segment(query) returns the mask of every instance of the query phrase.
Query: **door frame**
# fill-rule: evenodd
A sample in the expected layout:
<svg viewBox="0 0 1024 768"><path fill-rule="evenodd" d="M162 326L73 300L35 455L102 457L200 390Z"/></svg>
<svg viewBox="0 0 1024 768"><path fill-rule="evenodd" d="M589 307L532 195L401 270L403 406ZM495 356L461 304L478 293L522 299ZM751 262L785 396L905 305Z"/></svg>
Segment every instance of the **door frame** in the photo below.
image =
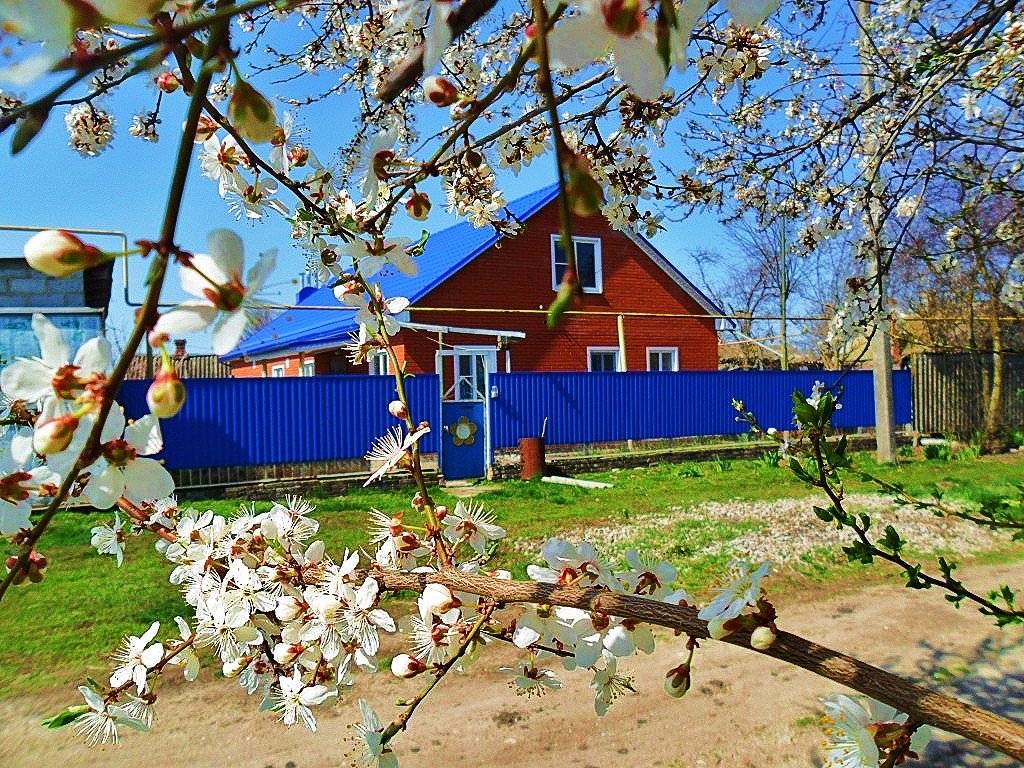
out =
<svg viewBox="0 0 1024 768"><path fill-rule="evenodd" d="M435 368L439 382L439 410L443 412L446 390L446 384L444 376L444 359L452 358L454 375L458 377L457 366L457 358L468 354L484 357L486 362L484 367L483 420L481 427L483 431L484 467L485 478L491 478L493 466L493 455L491 430L490 377L497 369L497 347L488 345L458 345L446 350L437 350L435 354ZM443 437L438 442L438 468L443 471L443 454L445 441ZM456 381L451 384L456 387Z"/></svg>

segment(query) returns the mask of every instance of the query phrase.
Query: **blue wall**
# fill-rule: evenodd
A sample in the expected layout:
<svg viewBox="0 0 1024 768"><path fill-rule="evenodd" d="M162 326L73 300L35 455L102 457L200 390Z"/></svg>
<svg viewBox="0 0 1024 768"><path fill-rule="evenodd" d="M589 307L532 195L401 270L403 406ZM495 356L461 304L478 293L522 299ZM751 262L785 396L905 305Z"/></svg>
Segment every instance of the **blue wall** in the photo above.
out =
<svg viewBox="0 0 1024 768"><path fill-rule="evenodd" d="M841 372L813 371L688 371L675 373L641 372L613 373L525 373L493 374L490 383L498 388L498 397L491 400L494 448L514 447L520 437L539 435L544 418L548 416L547 439L548 444L581 443L740 433L748 430L746 425L738 422L730 401L734 398L744 401L765 428L773 426L781 430L792 427L792 393L796 388L808 394L817 379L831 386L842 376ZM874 425L872 372L851 370L842 379L842 408L833 420L836 427L849 428ZM911 383L909 371L895 371L896 424L911 423Z"/></svg>
<svg viewBox="0 0 1024 768"><path fill-rule="evenodd" d="M499 395L490 401L494 448L515 447L520 437L539 435L544 418L548 416L547 441L555 445L746 432L731 406L732 397L743 400L758 416L764 427L791 428L791 393L796 388L808 393L817 379L831 385L843 375L839 372L713 371L668 373L528 373L492 374L491 383ZM395 393L392 377L343 375L302 378L222 379L187 379L188 398L178 416L161 422L167 448L161 455L169 469L200 468L362 458L374 439L399 422L386 411ZM834 421L837 427L850 428L874 425L871 372L854 370L842 376L842 407ZM424 452L436 453L441 425L437 375L420 375L409 379L408 391L416 419L430 421L433 431L421 441ZM123 383L118 398L130 419L146 414L145 394L150 382L131 381ZM897 424L911 423L911 372L894 372Z"/></svg>
<svg viewBox="0 0 1024 768"><path fill-rule="evenodd" d="M161 422L166 448L161 455L170 469L299 462L363 457L374 439L400 422L389 414L386 406L396 397L394 380L389 376L338 376L236 379L187 379L187 401L178 416ZM409 379L407 386L415 418L439 425L438 376L426 375ZM123 383L118 398L129 418L137 418L148 411L145 399L148 381L130 381ZM436 452L438 438L432 431L422 439L423 451Z"/></svg>

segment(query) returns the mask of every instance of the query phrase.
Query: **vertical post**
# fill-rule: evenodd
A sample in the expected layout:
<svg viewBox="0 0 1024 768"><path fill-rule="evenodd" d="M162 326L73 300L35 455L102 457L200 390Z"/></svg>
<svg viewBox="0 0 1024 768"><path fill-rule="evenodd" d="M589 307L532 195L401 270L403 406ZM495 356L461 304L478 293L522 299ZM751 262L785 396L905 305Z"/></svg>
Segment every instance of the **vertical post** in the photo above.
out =
<svg viewBox="0 0 1024 768"><path fill-rule="evenodd" d="M867 208L865 215L869 223L869 230L863 244L866 248L866 255L872 266L872 275L876 284L878 305L872 334L871 347L873 371L876 444L876 457L879 462L890 463L895 460L896 450L893 388L889 322L883 315L886 309L885 283L882 256L882 241L881 222L877 221L871 202L873 187L877 184L881 163L880 150L875 146L867 174L865 203ZM859 51L861 70L862 95L866 99L874 95L874 80L867 54L871 42L868 29L872 11L870 0L858 0L857 6L860 28L860 40Z"/></svg>
<svg viewBox="0 0 1024 768"><path fill-rule="evenodd" d="M783 218L780 242L780 311L782 354L780 366L783 371L789 371L788 328L787 315L789 288L789 279L787 261L787 226Z"/></svg>
<svg viewBox="0 0 1024 768"><path fill-rule="evenodd" d="M626 359L626 341L625 336L624 315L617 315L617 323L618 345L619 349L617 371L624 372L628 370Z"/></svg>

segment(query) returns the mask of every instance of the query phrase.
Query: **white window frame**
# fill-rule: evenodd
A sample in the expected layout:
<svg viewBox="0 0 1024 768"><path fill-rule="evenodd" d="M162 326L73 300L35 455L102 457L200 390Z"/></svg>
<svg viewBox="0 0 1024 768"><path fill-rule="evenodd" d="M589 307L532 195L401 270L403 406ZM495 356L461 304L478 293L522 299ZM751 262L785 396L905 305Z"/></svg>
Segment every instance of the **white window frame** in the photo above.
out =
<svg viewBox="0 0 1024 768"><path fill-rule="evenodd" d="M603 274L601 242L600 238L573 236L574 243L588 243L594 245L595 278L595 287L582 287L583 292L590 294L603 294ZM556 245L561 241L561 234L551 234L550 255L552 290L557 292L561 286L557 277L556 260Z"/></svg>
<svg viewBox="0 0 1024 768"><path fill-rule="evenodd" d="M315 376L315 360L312 359L302 361L300 368L300 376L307 377Z"/></svg>
<svg viewBox="0 0 1024 768"><path fill-rule="evenodd" d="M667 353L671 353L672 357L672 367L668 370L675 372L679 372L679 352L678 347L646 347L647 359L647 371L655 371L651 367L651 354L656 353L660 354ZM657 369L661 371L666 369Z"/></svg>
<svg viewBox="0 0 1024 768"><path fill-rule="evenodd" d="M594 372L592 365L592 353L613 353L615 357L615 363L612 370L616 372L620 370L620 348L613 346L609 347L601 346L587 346L587 360L588 372Z"/></svg>
<svg viewBox="0 0 1024 768"><path fill-rule="evenodd" d="M270 376L273 378L282 378L286 376L286 366L283 364L278 364L270 366Z"/></svg>
<svg viewBox="0 0 1024 768"><path fill-rule="evenodd" d="M392 373L390 357L385 350L374 350L367 354L368 373L371 375L389 375ZM375 361L384 360L384 371L380 370L380 363Z"/></svg>

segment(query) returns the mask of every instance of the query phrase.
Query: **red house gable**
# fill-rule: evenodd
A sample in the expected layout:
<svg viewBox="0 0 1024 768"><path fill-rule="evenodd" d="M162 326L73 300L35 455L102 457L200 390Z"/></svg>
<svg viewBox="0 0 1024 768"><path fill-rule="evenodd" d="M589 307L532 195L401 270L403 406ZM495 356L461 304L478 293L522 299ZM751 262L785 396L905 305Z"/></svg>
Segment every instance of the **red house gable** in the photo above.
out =
<svg viewBox="0 0 1024 768"><path fill-rule="evenodd" d="M491 350L490 359L497 370L530 371L614 370L621 367L618 350L624 341L626 371L718 369L718 344L714 315L717 309L645 240L613 229L601 216L573 220L581 278L586 290L556 329L546 327L547 310L554 298L560 275L554 264L559 222L557 199L552 200L524 218L525 230L515 238L503 238L448 275L438 275L435 286L415 299L403 321L409 324L395 338L396 353L412 373L434 373L437 351L463 347ZM235 376L288 376L333 373L385 373L382 363L352 365L341 348L325 350L322 345L289 349L287 354L270 352L255 360L238 359L230 362ZM333 322L338 313L325 313Z"/></svg>
<svg viewBox="0 0 1024 768"><path fill-rule="evenodd" d="M618 313L637 313L623 317L627 370L649 370L648 349L675 350L679 369L718 369L717 332L707 304L683 287L629 236L612 228L602 217L573 218L573 237L596 240L600 257L600 292L586 292L579 296L573 310L603 314L567 314L558 328L548 329L545 314L555 295L551 244L559 231L557 199L542 208L525 223L525 231L488 249L417 302L410 312L412 322L424 324L526 332L525 338L512 341L509 350L512 371L546 371L589 370L591 348L615 349L619 347ZM437 337L404 331L400 335L401 355L416 372L433 372ZM444 345L479 346L489 342L485 337L445 333ZM499 308L493 311L446 311L458 308Z"/></svg>

